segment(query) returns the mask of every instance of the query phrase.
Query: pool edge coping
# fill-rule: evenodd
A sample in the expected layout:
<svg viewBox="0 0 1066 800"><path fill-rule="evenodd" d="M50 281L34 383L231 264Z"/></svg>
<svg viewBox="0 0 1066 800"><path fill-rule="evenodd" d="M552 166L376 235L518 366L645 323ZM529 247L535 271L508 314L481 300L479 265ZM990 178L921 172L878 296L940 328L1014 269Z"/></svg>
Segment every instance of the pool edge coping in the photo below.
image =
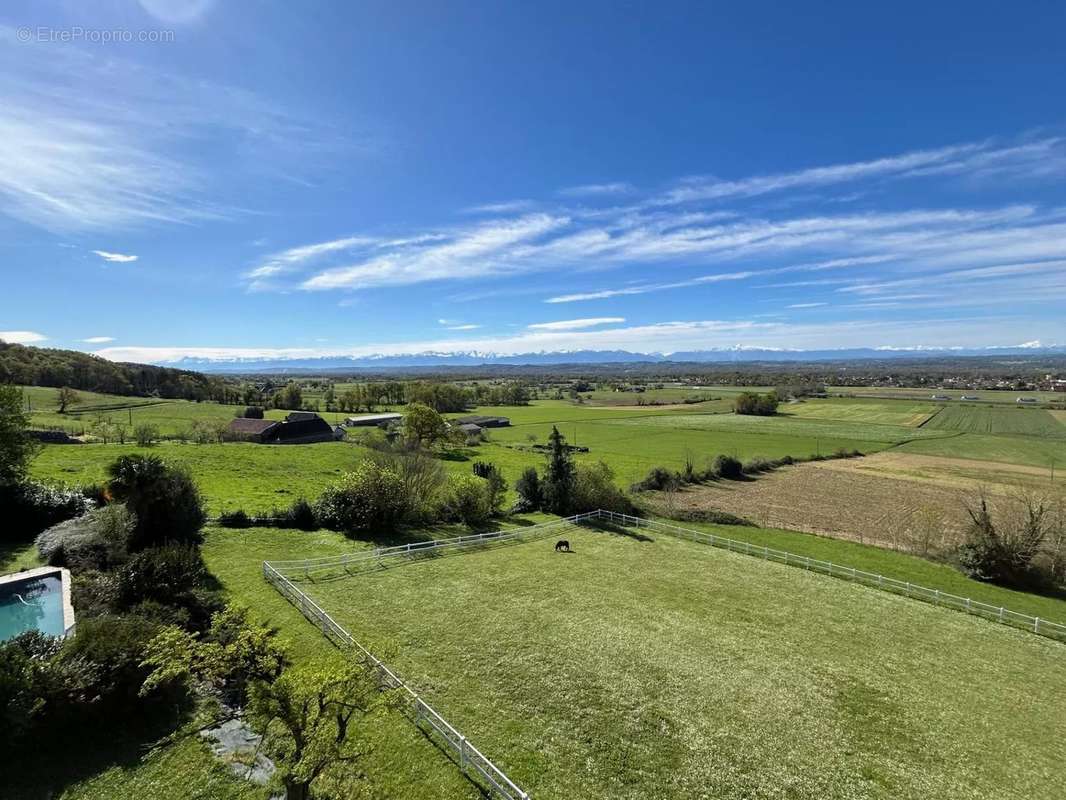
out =
<svg viewBox="0 0 1066 800"><path fill-rule="evenodd" d="M0 586L17 581L40 577L51 574L59 573L60 577L62 597L64 637L73 636L75 629L75 617L71 597L71 574L69 569L62 567L45 566L11 573L0 576Z"/></svg>

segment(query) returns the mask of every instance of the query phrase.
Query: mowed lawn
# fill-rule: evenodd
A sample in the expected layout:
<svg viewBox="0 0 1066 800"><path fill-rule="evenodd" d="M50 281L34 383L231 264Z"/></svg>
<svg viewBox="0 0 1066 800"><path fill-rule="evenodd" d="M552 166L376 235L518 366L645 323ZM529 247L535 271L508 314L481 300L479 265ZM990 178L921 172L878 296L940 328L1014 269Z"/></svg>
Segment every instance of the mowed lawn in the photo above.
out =
<svg viewBox="0 0 1066 800"><path fill-rule="evenodd" d="M945 406L924 424L924 428L986 434L1035 436L1066 439L1066 426L1047 410L1038 408L994 406Z"/></svg>
<svg viewBox="0 0 1066 800"><path fill-rule="evenodd" d="M535 798L1061 798L1066 791L1063 682L1065 646L993 623L826 577L654 534L651 539L574 529L567 532L574 554L553 553L554 538L414 563L358 577L306 585L309 592L360 639L388 652L399 671Z"/></svg>

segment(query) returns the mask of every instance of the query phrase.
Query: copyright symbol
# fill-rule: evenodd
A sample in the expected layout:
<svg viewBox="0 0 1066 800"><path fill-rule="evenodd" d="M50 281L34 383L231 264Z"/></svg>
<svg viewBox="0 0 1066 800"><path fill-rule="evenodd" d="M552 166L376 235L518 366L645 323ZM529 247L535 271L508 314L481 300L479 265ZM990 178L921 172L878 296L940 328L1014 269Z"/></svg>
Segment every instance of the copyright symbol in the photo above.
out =
<svg viewBox="0 0 1066 800"><path fill-rule="evenodd" d="M32 30L28 27L19 27L17 30L17 37L18 41L23 42L29 42L32 38Z"/></svg>

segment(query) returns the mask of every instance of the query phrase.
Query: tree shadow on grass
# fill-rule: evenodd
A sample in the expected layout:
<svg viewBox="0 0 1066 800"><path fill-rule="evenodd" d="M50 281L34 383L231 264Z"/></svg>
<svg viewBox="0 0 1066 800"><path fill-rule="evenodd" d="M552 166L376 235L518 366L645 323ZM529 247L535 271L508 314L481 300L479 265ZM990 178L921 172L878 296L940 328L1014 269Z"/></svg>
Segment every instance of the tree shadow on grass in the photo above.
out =
<svg viewBox="0 0 1066 800"><path fill-rule="evenodd" d="M118 719L111 716L73 720L38 733L16 748L5 748L0 757L0 774L4 775L2 796L29 800L49 800L63 793L67 788L114 768L129 770L136 768L153 748L167 744L172 738L191 734L180 729L191 720L192 706L187 701L169 705L162 703L155 713L149 715L127 714Z"/></svg>
<svg viewBox="0 0 1066 800"><path fill-rule="evenodd" d="M633 529L611 523L599 521L586 523L589 527L595 530L629 538L639 542L655 542L654 538L649 536L637 529Z"/></svg>

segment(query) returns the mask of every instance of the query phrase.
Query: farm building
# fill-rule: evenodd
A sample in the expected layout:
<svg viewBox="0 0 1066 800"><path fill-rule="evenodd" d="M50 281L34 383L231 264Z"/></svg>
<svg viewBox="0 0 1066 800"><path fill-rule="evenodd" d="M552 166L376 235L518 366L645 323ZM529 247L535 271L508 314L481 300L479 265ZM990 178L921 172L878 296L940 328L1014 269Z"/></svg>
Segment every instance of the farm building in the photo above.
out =
<svg viewBox="0 0 1066 800"><path fill-rule="evenodd" d="M982 399L978 396L974 395L963 395L960 400L969 401L976 401Z"/></svg>
<svg viewBox="0 0 1066 800"><path fill-rule="evenodd" d="M1037 403L1037 399L1030 397L1019 397L1016 399L1016 403L1023 404L1033 404Z"/></svg>
<svg viewBox="0 0 1066 800"><path fill-rule="evenodd" d="M402 415L398 413L378 413L346 418L344 424L348 427L371 426L381 426L395 422L397 423L401 421Z"/></svg>
<svg viewBox="0 0 1066 800"><path fill-rule="evenodd" d="M946 401L951 399L948 395L932 394L931 399L935 401Z"/></svg>
<svg viewBox="0 0 1066 800"><path fill-rule="evenodd" d="M456 419L455 421L459 426L471 424L484 428L489 428L506 427L510 425L510 419L502 416L482 415L472 415Z"/></svg>
<svg viewBox="0 0 1066 800"><path fill-rule="evenodd" d="M238 418L231 421L228 427L228 432L232 438L264 444L300 444L332 441L336 438L334 430L323 418L312 412L293 412L288 415L284 421L258 419Z"/></svg>
<svg viewBox="0 0 1066 800"><path fill-rule="evenodd" d="M231 438L260 443L264 442L281 423L275 420L247 418L235 418L228 424L227 432Z"/></svg>
<svg viewBox="0 0 1066 800"><path fill-rule="evenodd" d="M474 435L482 433L483 427L473 423L465 423L458 425L459 430L468 435Z"/></svg>

